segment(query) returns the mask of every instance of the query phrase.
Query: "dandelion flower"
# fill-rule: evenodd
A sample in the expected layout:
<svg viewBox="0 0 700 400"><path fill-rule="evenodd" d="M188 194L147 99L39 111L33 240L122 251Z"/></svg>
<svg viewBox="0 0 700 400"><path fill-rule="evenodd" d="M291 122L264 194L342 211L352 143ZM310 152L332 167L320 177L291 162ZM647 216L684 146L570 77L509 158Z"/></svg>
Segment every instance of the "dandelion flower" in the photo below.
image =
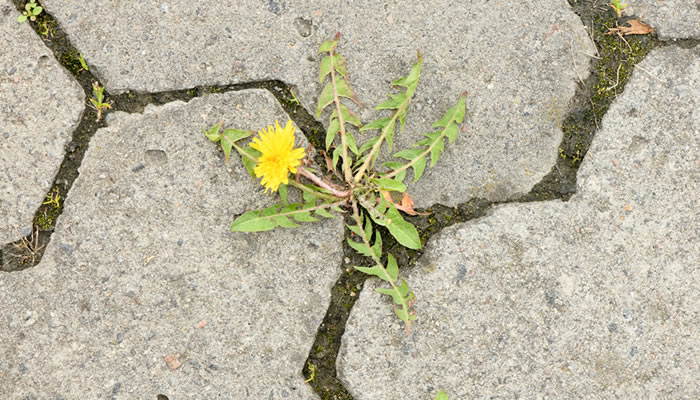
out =
<svg viewBox="0 0 700 400"><path fill-rule="evenodd" d="M251 147L261 152L258 162L254 169L255 174L258 178L262 178L261 185L265 186L267 192L268 190L277 191L281 183L288 184L288 172L296 173L298 167L301 163L301 159L305 156L305 152L304 148L293 148L295 138L294 134L295 128L289 120L283 130L276 120L274 129L270 124L266 132L264 129L259 131L259 138L254 138Z"/></svg>

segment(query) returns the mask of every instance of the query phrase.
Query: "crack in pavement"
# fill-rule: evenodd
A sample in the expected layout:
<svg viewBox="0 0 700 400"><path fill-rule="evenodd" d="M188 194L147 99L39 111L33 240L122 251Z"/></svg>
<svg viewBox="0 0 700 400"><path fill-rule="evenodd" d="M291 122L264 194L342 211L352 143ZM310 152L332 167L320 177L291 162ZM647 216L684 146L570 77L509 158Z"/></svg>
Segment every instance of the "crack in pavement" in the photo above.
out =
<svg viewBox="0 0 700 400"><path fill-rule="evenodd" d="M606 24L616 20L609 9L602 10L594 8L592 0L580 2L569 0L570 5L586 26L591 26L593 39L601 54L599 61L592 60L589 67L593 73L585 81L581 81L569 106L569 111L562 126L563 138L559 148L560 156L550 172L525 195L498 202L474 198L455 207L449 207L437 204L427 209L431 214L424 216L406 217L419 231L423 244L446 227L485 216L493 206L501 204L556 200L566 201L576 192L576 173L609 106L622 91L636 64L654 47L669 45L691 47L698 46L699 40L680 40L669 44L652 37L626 37L632 53L636 48L638 55L618 54L607 49L607 44L612 40L621 40L614 36L604 36ZM311 365L315 369L314 376L309 383L322 399L345 400L354 398L337 378L336 360L347 320L368 276L353 269L352 265L367 266L367 261L348 246L343 239L344 259L341 263L342 273L331 290L331 299L323 320L320 325L302 372L308 378L312 377ZM176 100L186 101L212 93L220 93L250 89L265 89L272 93L285 111L315 147L324 148L325 128L296 99L290 86L281 80L266 80L229 85L197 86L192 88L151 93L129 91L113 96L106 91L106 101L112 104L113 110L134 113L142 112L146 105L162 105ZM104 119L96 121L97 114L94 109L86 108L67 148L62 164L49 192L56 190L65 197L73 185L90 140L98 129L107 126ZM53 38L44 42L62 66L67 69L81 86L87 98L92 97L92 84L99 81L94 73L76 66L76 50L71 44L66 34L51 15L44 11L38 22L29 22L40 37L40 23L51 23L55 30ZM5 246L0 252L0 271L18 271L37 265L55 227L55 218L64 211L61 203L50 226L37 227L37 219L48 209L43 205L36 211L33 228L38 235L36 260L26 265L15 263L6 268L2 254L26 240L32 240L31 236ZM402 248L384 228L378 227L385 239L385 252L391 252L403 268L412 267L423 252ZM607 82L601 80L610 68L617 68L624 64L625 72L613 90L607 90ZM18 10L23 10L25 1L13 0ZM345 237L349 237L349 232L346 228ZM159 398L168 399L162 393ZM105 116L111 111L105 110Z"/></svg>

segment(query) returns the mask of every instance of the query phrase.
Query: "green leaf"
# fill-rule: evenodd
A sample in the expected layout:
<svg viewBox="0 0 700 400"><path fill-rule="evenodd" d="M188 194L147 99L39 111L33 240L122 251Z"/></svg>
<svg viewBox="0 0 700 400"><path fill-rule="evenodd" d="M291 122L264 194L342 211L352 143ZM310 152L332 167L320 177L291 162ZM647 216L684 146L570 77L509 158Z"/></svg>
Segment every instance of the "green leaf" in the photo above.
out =
<svg viewBox="0 0 700 400"><path fill-rule="evenodd" d="M314 211L317 215L327 218L333 218L335 217L326 210L328 209L321 208Z"/></svg>
<svg viewBox="0 0 700 400"><path fill-rule="evenodd" d="M234 143L241 139L246 138L256 133L253 131L246 131L234 129L225 129L223 134L221 136L221 145L224 151L226 160L229 161L230 153Z"/></svg>
<svg viewBox="0 0 700 400"><path fill-rule="evenodd" d="M272 220L280 226L286 228L295 228L299 226L299 225L293 222L286 216L282 215L282 216L273 217Z"/></svg>
<svg viewBox="0 0 700 400"><path fill-rule="evenodd" d="M288 204L287 193L287 185L283 183L282 182L279 186L279 194L283 204L287 205Z"/></svg>
<svg viewBox="0 0 700 400"><path fill-rule="evenodd" d="M406 94L402 92L398 94L390 94L390 99L378 105L374 110L391 109L398 109L403 102L406 101Z"/></svg>
<svg viewBox="0 0 700 400"><path fill-rule="evenodd" d="M331 56L324 56L322 60L321 61L319 75L319 83L323 83L324 78L330 73L331 69Z"/></svg>
<svg viewBox="0 0 700 400"><path fill-rule="evenodd" d="M364 256L371 257L371 253L369 247L368 249L364 242L360 243L361 242L356 242L350 239L351 238L346 238L347 241L350 246L351 247L360 254Z"/></svg>
<svg viewBox="0 0 700 400"><path fill-rule="evenodd" d="M441 138L440 140L436 141L431 151L431 162L430 167L432 168L437 162L441 153L443 152L444 148L444 142Z"/></svg>
<svg viewBox="0 0 700 400"><path fill-rule="evenodd" d="M407 98L412 98L416 88L421 70L423 60L419 52L418 56L418 60L412 67L409 73L406 77L395 80L392 84L396 86L402 86L407 88L406 93Z"/></svg>
<svg viewBox="0 0 700 400"><path fill-rule="evenodd" d="M370 215L375 223L387 227L391 235L403 246L412 249L420 249L421 245L419 235L415 227L403 219L398 211L393 204L382 201L377 208L378 212L383 212L380 207L382 204L388 204L388 209L381 219L370 213Z"/></svg>
<svg viewBox="0 0 700 400"><path fill-rule="evenodd" d="M27 20L27 16L25 15L20 15L17 19L18 23L22 23L26 21Z"/></svg>
<svg viewBox="0 0 700 400"><path fill-rule="evenodd" d="M383 280L387 281L388 278L385 271L384 270L380 265L376 265L372 267L362 267L354 266L355 269L366 274L373 275L378 277Z"/></svg>
<svg viewBox="0 0 700 400"><path fill-rule="evenodd" d="M455 121L456 123L461 124L463 120L465 114L466 108L465 104L466 98L466 92L459 97L457 104L456 104L448 110L439 121L436 122L431 126L436 127L446 127L451 121Z"/></svg>
<svg viewBox="0 0 700 400"><path fill-rule="evenodd" d="M323 42L319 48L319 49L318 53L327 52L329 52L337 47L338 40L334 40L327 40Z"/></svg>
<svg viewBox="0 0 700 400"><path fill-rule="evenodd" d="M221 139L221 135L219 133L221 127L224 121L220 121L220 122L214 125L207 131L202 131L207 138L211 141L213 142L217 142Z"/></svg>
<svg viewBox="0 0 700 400"><path fill-rule="evenodd" d="M360 127L360 131L372 130L374 129L379 130L383 130L388 124L391 120L391 118L387 117L385 118L381 118L371 122L370 123L365 125L361 128Z"/></svg>
<svg viewBox="0 0 700 400"><path fill-rule="evenodd" d="M414 183L418 181L422 175L424 171L426 164L426 157L424 156L414 162L412 166L414 175Z"/></svg>
<svg viewBox="0 0 700 400"><path fill-rule="evenodd" d="M398 276L398 272L399 272L397 263L395 259L392 254L388 253L387 260L387 267L386 269L389 276L393 283L397 280Z"/></svg>
<svg viewBox="0 0 700 400"><path fill-rule="evenodd" d="M402 283L396 290L392 289L377 288L376 290L377 292L391 296L395 304L400 305L406 305L406 303L414 298L414 294L413 293L408 286L405 280L406 279L402 279ZM402 320L406 320L400 316L399 316Z"/></svg>
<svg viewBox="0 0 700 400"><path fill-rule="evenodd" d="M35 16L39 15L43 10L43 8L39 6L37 6L33 9L32 14Z"/></svg>
<svg viewBox="0 0 700 400"><path fill-rule="evenodd" d="M375 243L371 246L372 251L377 258L381 258L382 248L382 244L383 246L381 235L379 231L377 231L376 234Z"/></svg>
<svg viewBox="0 0 700 400"><path fill-rule="evenodd" d="M236 146L236 150L238 151L241 156L241 160L249 174L254 178L256 178L256 175L254 171L258 158L261 154L258 150L254 149L250 146L243 148Z"/></svg>
<svg viewBox="0 0 700 400"><path fill-rule="evenodd" d="M445 130L445 134L447 137L450 143L454 142L458 134L459 130L459 129L456 123L455 123L448 125Z"/></svg>
<svg viewBox="0 0 700 400"><path fill-rule="evenodd" d="M346 106L341 103L340 107L344 122L349 123L359 128L363 125L359 117L353 112L349 110ZM337 115L337 111L334 111L333 115Z"/></svg>
<svg viewBox="0 0 700 400"><path fill-rule="evenodd" d="M355 155L359 155L360 154L353 136L350 132L346 132L346 142L348 147Z"/></svg>
<svg viewBox="0 0 700 400"><path fill-rule="evenodd" d="M311 216L310 212L300 212L302 213L293 214L292 216L296 221L303 222L315 222L319 220L317 219L312 216Z"/></svg>
<svg viewBox="0 0 700 400"><path fill-rule="evenodd" d="M336 147L333 152L332 157L332 163L334 168L337 166L338 160L340 156L342 153L342 148L340 147Z"/></svg>
<svg viewBox="0 0 700 400"><path fill-rule="evenodd" d="M261 218L261 210L255 210L253 211L248 211L235 220L230 227L231 231L238 232L255 232L273 230L278 224L273 220L269 218Z"/></svg>
<svg viewBox="0 0 700 400"><path fill-rule="evenodd" d="M321 93L319 97L318 104L316 111L316 118L319 118L324 108L334 101L333 87L332 83L328 83L324 88Z"/></svg>
<svg viewBox="0 0 700 400"><path fill-rule="evenodd" d="M374 137L366 142L365 144L361 146L359 150L360 154L362 154L374 146L379 139L379 137Z"/></svg>
<svg viewBox="0 0 700 400"><path fill-rule="evenodd" d="M340 126L339 127L339 122L336 118L332 118L329 124L329 127L327 131L326 140L326 150L328 150L333 142L333 141L339 130Z"/></svg>
<svg viewBox="0 0 700 400"><path fill-rule="evenodd" d="M346 65L346 61L345 60L342 56L338 54L334 54L333 59L333 63L335 67L335 70L347 79Z"/></svg>
<svg viewBox="0 0 700 400"><path fill-rule="evenodd" d="M336 90L339 97L344 97L352 99L353 98L353 94L349 87L349 86L345 80L341 78L336 78Z"/></svg>
<svg viewBox="0 0 700 400"><path fill-rule="evenodd" d="M449 400L448 397L448 395L443 391L439 391L436 395L434 399L435 400Z"/></svg>
<svg viewBox="0 0 700 400"><path fill-rule="evenodd" d="M402 158L408 160L412 160L418 157L424 150L425 149L417 148L411 148L400 151L394 154L393 157Z"/></svg>
<svg viewBox="0 0 700 400"><path fill-rule="evenodd" d="M378 179L369 179L373 182L378 185L381 189L391 191L401 192L405 192L407 188L404 184L400 182L393 179L382 178Z"/></svg>

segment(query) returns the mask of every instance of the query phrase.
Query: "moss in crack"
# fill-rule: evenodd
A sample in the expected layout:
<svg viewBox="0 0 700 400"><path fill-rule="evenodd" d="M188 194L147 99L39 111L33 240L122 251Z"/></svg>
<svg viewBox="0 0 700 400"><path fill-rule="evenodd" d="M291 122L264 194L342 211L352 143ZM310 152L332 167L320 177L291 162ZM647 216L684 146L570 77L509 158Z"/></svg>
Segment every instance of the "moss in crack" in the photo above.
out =
<svg viewBox="0 0 700 400"><path fill-rule="evenodd" d="M623 23L611 8L598 6L596 2L591 0L571 0L570 4L586 26L592 27L591 34L599 56L591 61L591 74L584 82L580 82L575 95L570 105L570 110L562 125L563 136L559 149L559 155L553 169L528 193L515 200L519 202L551 200L556 199L568 200L576 191L576 174L588 150L604 116L614 99L621 94L636 64L642 60L657 43L656 37L647 35L635 35L623 37L616 35L607 35L609 29Z"/></svg>

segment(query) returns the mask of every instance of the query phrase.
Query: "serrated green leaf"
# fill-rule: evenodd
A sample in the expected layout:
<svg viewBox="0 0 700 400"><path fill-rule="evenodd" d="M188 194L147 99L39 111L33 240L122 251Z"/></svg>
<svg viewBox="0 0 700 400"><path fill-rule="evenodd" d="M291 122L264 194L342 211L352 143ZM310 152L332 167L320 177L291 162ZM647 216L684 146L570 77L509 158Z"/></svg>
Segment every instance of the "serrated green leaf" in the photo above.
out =
<svg viewBox="0 0 700 400"><path fill-rule="evenodd" d="M326 40L320 45L318 53L326 52L330 52L330 51L335 49L337 46L338 41L336 40Z"/></svg>
<svg viewBox="0 0 700 400"><path fill-rule="evenodd" d="M342 78L336 77L336 90L339 97L344 97L352 99L353 98L353 94L349 86L346 81Z"/></svg>
<svg viewBox="0 0 700 400"><path fill-rule="evenodd" d="M327 218L333 218L335 217L326 210L328 209L322 208L321 208L314 211L317 215Z"/></svg>
<svg viewBox="0 0 700 400"><path fill-rule="evenodd" d="M363 125L360 119L355 113L350 110L344 105L341 102L340 107L344 122L351 124L359 128ZM337 115L337 111L334 111L333 115Z"/></svg>
<svg viewBox="0 0 700 400"><path fill-rule="evenodd" d="M370 249L368 249L364 242L360 243L361 242L356 242L350 239L351 238L346 238L347 241L350 246L351 247L360 254L364 256L371 257L371 254Z"/></svg>
<svg viewBox="0 0 700 400"><path fill-rule="evenodd" d="M288 204L287 195L287 185L283 183L282 182L279 186L279 189L278 189L280 197L283 203L283 204L287 205Z"/></svg>
<svg viewBox="0 0 700 400"><path fill-rule="evenodd" d="M221 135L219 133L221 126L222 128L223 121L221 121L211 127L208 131L202 130L203 134L211 141L216 143L217 142L221 139Z"/></svg>
<svg viewBox="0 0 700 400"><path fill-rule="evenodd" d="M334 168L338 167L337 166L338 160L340 156L342 153L342 148L340 147L336 147L333 152L332 157L332 163Z"/></svg>
<svg viewBox="0 0 700 400"><path fill-rule="evenodd" d="M254 178L256 178L256 175L254 171L258 158L261 154L258 150L254 149L250 146L243 148L236 146L236 150L238 151L241 156L241 160L249 174Z"/></svg>
<svg viewBox="0 0 700 400"><path fill-rule="evenodd" d="M436 395L434 399L435 400L449 400L448 397L448 395L443 391L439 391Z"/></svg>
<svg viewBox="0 0 700 400"><path fill-rule="evenodd" d="M418 159L414 162L412 166L414 175L414 183L418 181L422 175L424 171L426 164L426 157L424 156Z"/></svg>
<svg viewBox="0 0 700 400"><path fill-rule="evenodd" d="M309 212L301 212L292 215L292 218L299 222L315 222L319 220L310 215L312 214Z"/></svg>
<svg viewBox="0 0 700 400"><path fill-rule="evenodd" d="M395 86L402 86L407 88L406 93L407 98L412 98L416 88L420 74L423 60L419 53L418 56L418 60L412 67L409 73L406 77L396 80L391 83Z"/></svg>
<svg viewBox="0 0 700 400"><path fill-rule="evenodd" d="M355 155L359 155L360 154L358 149L354 138L351 132L347 131L346 132L346 142L348 147Z"/></svg>
<svg viewBox="0 0 700 400"><path fill-rule="evenodd" d="M381 256L383 243L382 242L381 233L377 230L376 233L375 241L371 248L374 255L378 258L382 257Z"/></svg>
<svg viewBox="0 0 700 400"><path fill-rule="evenodd" d="M282 215L283 216L277 216L272 218L272 220L280 226L286 228L295 228L299 226L299 225L293 222L286 216Z"/></svg>
<svg viewBox="0 0 700 400"><path fill-rule="evenodd" d="M225 129L223 134L221 136L221 145L226 157L226 161L229 161L230 153L234 143L244 138L251 136L256 132L252 131L248 131L233 129Z"/></svg>
<svg viewBox="0 0 700 400"><path fill-rule="evenodd" d="M399 272L397 263L395 259L392 254L388 253L387 258L387 265L386 270L392 282L395 282L398 278L398 272Z"/></svg>
<svg viewBox="0 0 700 400"><path fill-rule="evenodd" d="M395 120L392 120L386 129L386 134L385 139L387 143L388 147L388 151L391 152L393 147L393 141L395 130Z"/></svg>
<svg viewBox="0 0 700 400"><path fill-rule="evenodd" d="M393 179L385 178L380 178L378 179L370 179L370 181L378 185L381 189L391 191L401 192L405 192L407 188L404 184L400 182Z"/></svg>
<svg viewBox="0 0 700 400"><path fill-rule="evenodd" d="M271 230L278 226L276 222L269 218L261 218L260 214L260 210L256 210L252 211L248 211L232 222L230 229L235 232L255 232Z"/></svg>
<svg viewBox="0 0 700 400"><path fill-rule="evenodd" d="M407 323L416 319L416 316L414 315L409 314L405 309L396 307L397 308L394 308L395 313L399 319Z"/></svg>
<svg viewBox="0 0 700 400"><path fill-rule="evenodd" d="M452 120L459 124L462 123L465 114L466 106L465 107L466 93L460 96L458 102L454 106L447 110L441 119L432 125L434 127L446 127Z"/></svg>
<svg viewBox="0 0 700 400"><path fill-rule="evenodd" d="M333 63L336 71L342 75L343 77L347 78L346 66L346 62L344 58L339 54L334 54L333 58Z"/></svg>
<svg viewBox="0 0 700 400"><path fill-rule="evenodd" d="M328 83L324 88L321 93L318 100L318 105L316 111L316 118L319 118L324 108L334 101L333 87L332 83Z"/></svg>
<svg viewBox="0 0 700 400"><path fill-rule="evenodd" d="M454 142L458 134L459 130L459 129L456 123L451 123L453 124L448 125L445 130L445 134L447 137L450 143Z"/></svg>
<svg viewBox="0 0 700 400"><path fill-rule="evenodd" d="M323 83L325 77L330 73L331 69L331 56L324 56L321 61L320 65L319 78L319 83Z"/></svg>
<svg viewBox="0 0 700 400"><path fill-rule="evenodd" d="M329 124L329 127L327 131L326 140L326 150L328 150L332 144L338 132L340 127L339 122L336 118L332 118Z"/></svg>
<svg viewBox="0 0 700 400"><path fill-rule="evenodd" d="M406 100L406 95L402 91L398 94L389 94L390 100L385 101L377 106L376 105L375 110L390 109L398 109L402 103Z"/></svg>
<svg viewBox="0 0 700 400"><path fill-rule="evenodd" d="M394 154L393 157L406 159L407 160L412 160L418 157L424 150L425 149L415 148L408 148L410 149L405 149L401 151Z"/></svg>
<svg viewBox="0 0 700 400"><path fill-rule="evenodd" d="M383 268L378 265L376 265L372 267L362 267L354 266L355 269L366 274L376 276L385 281L387 281L387 277L385 272Z"/></svg>
<svg viewBox="0 0 700 400"><path fill-rule="evenodd" d="M381 118L364 125L359 131L374 130L372 129L382 130L386 127L391 120L390 116L385 118Z"/></svg>
<svg viewBox="0 0 700 400"><path fill-rule="evenodd" d="M360 155L364 153L375 145L379 138L378 137L374 137L366 142L366 143L359 148Z"/></svg>
<svg viewBox="0 0 700 400"><path fill-rule="evenodd" d="M371 213L370 214L375 223L387 227L391 235L403 246L412 249L420 249L421 245L419 235L415 227L411 224L405 221L393 204L387 202L382 199L376 208L380 213L384 213L383 218L378 217ZM381 208L388 207L385 213Z"/></svg>
<svg viewBox="0 0 700 400"><path fill-rule="evenodd" d="M430 167L432 168L437 162L441 153L443 152L444 148L444 142L441 138L440 140L436 141L434 146L432 147L431 154L431 162Z"/></svg>

